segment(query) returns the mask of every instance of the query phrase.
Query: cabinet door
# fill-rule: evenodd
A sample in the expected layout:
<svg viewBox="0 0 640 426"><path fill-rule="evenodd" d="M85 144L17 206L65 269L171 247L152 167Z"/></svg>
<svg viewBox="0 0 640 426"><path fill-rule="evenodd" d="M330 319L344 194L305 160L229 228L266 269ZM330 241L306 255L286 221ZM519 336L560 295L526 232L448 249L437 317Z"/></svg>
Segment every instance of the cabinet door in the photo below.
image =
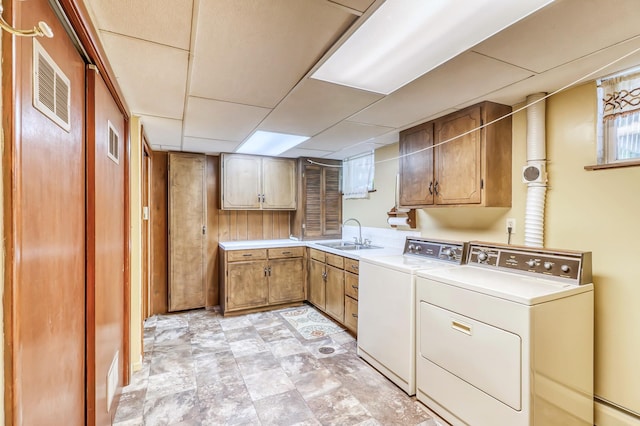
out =
<svg viewBox="0 0 640 426"><path fill-rule="evenodd" d="M285 209L296 210L296 173L295 160L289 159L267 158L262 158L263 176L263 189L264 199L262 205L262 209Z"/></svg>
<svg viewBox="0 0 640 426"><path fill-rule="evenodd" d="M267 261L253 261L249 262L237 262L228 264L226 282L227 287L226 296L227 297L226 306L227 311L265 306L268 302L268 296L269 292L268 288L267 265Z"/></svg>
<svg viewBox="0 0 640 426"><path fill-rule="evenodd" d="M358 316L358 301L353 299L350 297L345 297L345 316L344 323L347 328L352 332L357 333Z"/></svg>
<svg viewBox="0 0 640 426"><path fill-rule="evenodd" d="M399 164L399 206L418 207L434 204L433 157L433 143L433 123L429 122L406 130L400 133L399 150L400 157Z"/></svg>
<svg viewBox="0 0 640 426"><path fill-rule="evenodd" d="M175 311L204 307L206 302L206 236L203 231L206 221L205 166L205 155L183 154L169 154L169 268L168 311Z"/></svg>
<svg viewBox="0 0 640 426"><path fill-rule="evenodd" d="M309 262L309 291L308 298L310 302L320 309L324 311L325 309L325 264L316 260L311 259Z"/></svg>
<svg viewBox="0 0 640 426"><path fill-rule="evenodd" d="M269 304L295 302L304 300L304 279L303 258L291 258L289 259L282 259L270 260L269 265L270 270L269 277Z"/></svg>
<svg viewBox="0 0 640 426"><path fill-rule="evenodd" d="M345 297L344 288L344 271L341 269L327 265L326 268L326 312L328 314L340 322L344 322L344 301Z"/></svg>
<svg viewBox="0 0 640 426"><path fill-rule="evenodd" d="M234 154L234 155L221 155L222 167L222 183L221 187L222 209L239 209L248 210L261 208L261 199L262 189L261 174L262 174L260 157L247 156Z"/></svg>
<svg viewBox="0 0 640 426"><path fill-rule="evenodd" d="M445 205L460 204L476 204L481 202L481 174L482 160L481 131L479 130L460 137L463 133L481 126L481 106L473 106L435 121L435 144L451 140L437 147L435 154L435 183L436 203Z"/></svg>
<svg viewBox="0 0 640 426"><path fill-rule="evenodd" d="M322 236L326 238L330 237L341 238L342 232L341 226L342 222L342 196L340 190L340 169L335 167L324 167L322 171L323 193L323 201L322 205L323 209Z"/></svg>

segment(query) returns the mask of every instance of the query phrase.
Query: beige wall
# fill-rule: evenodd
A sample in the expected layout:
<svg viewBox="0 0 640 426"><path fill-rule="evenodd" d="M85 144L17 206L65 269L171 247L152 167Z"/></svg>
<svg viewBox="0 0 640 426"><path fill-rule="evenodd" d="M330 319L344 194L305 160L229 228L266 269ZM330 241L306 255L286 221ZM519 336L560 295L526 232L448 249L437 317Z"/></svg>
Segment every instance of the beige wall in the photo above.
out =
<svg viewBox="0 0 640 426"><path fill-rule="evenodd" d="M142 221L141 213L142 209L141 175L142 165L142 129L139 117L133 116L130 121L131 130L130 159L130 207L131 249L130 284L131 293L130 298L131 313L130 318L130 371L138 371L142 366L142 332L143 328L142 319Z"/></svg>
<svg viewBox="0 0 640 426"><path fill-rule="evenodd" d="M640 322L640 261L638 257L640 242L640 196L640 167L587 172L583 166L596 163L595 117L596 113L595 84L589 83L550 97L547 101L547 146L549 181L546 210L545 247L592 251L595 292L595 389L598 396L640 413L640 366L638 362L640 351L640 339L637 327ZM505 221L507 217L517 219L516 233L512 238L512 243L523 244L526 186L521 181L521 170L526 158L526 112L521 112L513 116L513 195L512 208L494 208L488 209L468 207L423 209L418 211L418 228L423 236L446 239L506 242ZM393 206L397 161L376 163L375 181L377 192L368 200L349 200L344 203L344 217L357 217L364 226L386 227L386 211ZM633 424L632 420L598 404L595 418L599 425ZM395 144L376 151L376 161L397 156L399 146Z"/></svg>

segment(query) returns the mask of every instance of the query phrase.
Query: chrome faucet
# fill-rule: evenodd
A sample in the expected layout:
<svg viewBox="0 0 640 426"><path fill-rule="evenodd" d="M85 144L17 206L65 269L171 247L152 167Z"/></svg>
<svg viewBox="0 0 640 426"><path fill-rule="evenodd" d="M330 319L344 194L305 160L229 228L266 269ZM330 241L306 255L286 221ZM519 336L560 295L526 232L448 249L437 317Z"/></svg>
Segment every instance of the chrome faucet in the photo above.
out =
<svg viewBox="0 0 640 426"><path fill-rule="evenodd" d="M359 221L357 219L353 218L349 218L344 221L342 225L344 226L347 222L351 221L355 221L358 225L358 229L359 235L358 237L354 237L356 245L362 245L363 243L362 236L361 225Z"/></svg>

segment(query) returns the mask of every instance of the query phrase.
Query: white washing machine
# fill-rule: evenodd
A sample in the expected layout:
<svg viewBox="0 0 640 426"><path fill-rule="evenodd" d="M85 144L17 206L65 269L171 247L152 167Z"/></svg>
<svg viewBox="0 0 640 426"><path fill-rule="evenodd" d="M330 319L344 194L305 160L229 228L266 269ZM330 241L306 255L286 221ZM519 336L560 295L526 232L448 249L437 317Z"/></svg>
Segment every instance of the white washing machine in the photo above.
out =
<svg viewBox="0 0 640 426"><path fill-rule="evenodd" d="M438 269L455 267L461 264L466 252L465 243L434 240L417 237L406 237L403 255L360 257L359 269L357 354L392 381L409 395L415 395L415 271L422 269Z"/></svg>
<svg viewBox="0 0 640 426"><path fill-rule="evenodd" d="M416 280L417 302L417 335L416 362L417 398L453 425L510 425L593 425L593 286L591 282L591 254L587 252L556 251L471 242L468 249L467 264L457 268L423 271L418 271Z"/></svg>

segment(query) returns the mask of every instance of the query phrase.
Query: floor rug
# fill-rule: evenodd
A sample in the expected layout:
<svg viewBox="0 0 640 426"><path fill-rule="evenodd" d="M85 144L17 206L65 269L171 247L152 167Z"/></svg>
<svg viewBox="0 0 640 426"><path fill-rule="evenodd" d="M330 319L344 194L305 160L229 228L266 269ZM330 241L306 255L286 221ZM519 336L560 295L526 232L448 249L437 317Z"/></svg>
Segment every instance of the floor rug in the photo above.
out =
<svg viewBox="0 0 640 426"><path fill-rule="evenodd" d="M333 334L343 331L344 329L324 316L313 308L306 306L284 311L279 314L298 331L305 339L314 339L327 336Z"/></svg>

